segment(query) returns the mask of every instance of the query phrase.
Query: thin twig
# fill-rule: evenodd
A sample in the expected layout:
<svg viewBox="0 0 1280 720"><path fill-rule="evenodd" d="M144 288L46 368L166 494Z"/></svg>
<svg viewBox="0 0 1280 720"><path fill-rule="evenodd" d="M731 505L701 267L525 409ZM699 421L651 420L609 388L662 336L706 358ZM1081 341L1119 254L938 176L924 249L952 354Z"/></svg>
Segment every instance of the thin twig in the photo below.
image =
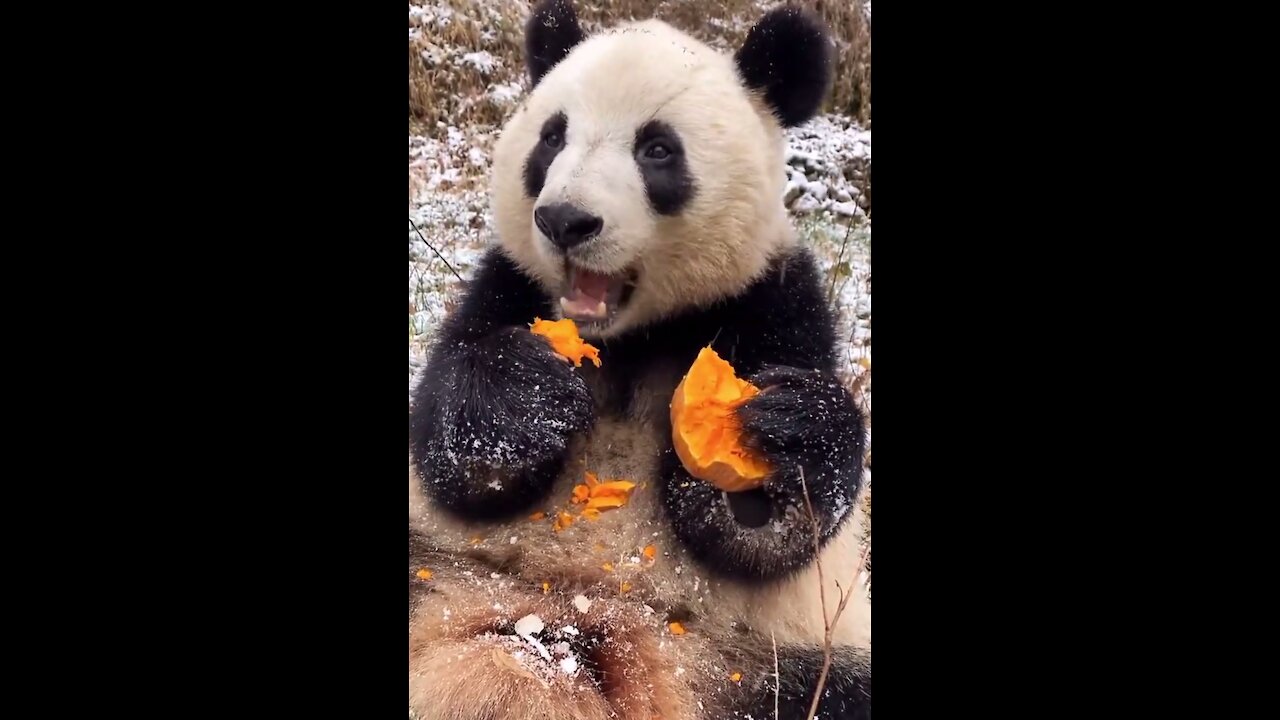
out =
<svg viewBox="0 0 1280 720"><path fill-rule="evenodd" d="M771 630L771 638L773 649L773 653L775 669L775 720L779 720L779 704L780 682L778 655L777 653L776 640L773 630Z"/></svg>
<svg viewBox="0 0 1280 720"><path fill-rule="evenodd" d="M823 665L817 682L807 718L811 720L815 717L832 662L832 641L834 630L849 600L853 596L860 570L865 565L866 551L864 548L861 558L854 568L853 580L847 593L836 581L840 599L834 615L828 618L825 597L825 582L820 557L820 547L819 542L820 530L818 521L812 507L804 476L803 468L800 468L800 477L806 508L810 518L814 533L815 562L820 586L820 599L824 622Z"/></svg>
<svg viewBox="0 0 1280 720"><path fill-rule="evenodd" d="M446 266L455 276L460 281L464 281L460 275L446 259L441 254L436 248L427 241L421 231L416 225L410 217L409 221L414 230L416 231L423 243L427 245L433 252Z"/></svg>

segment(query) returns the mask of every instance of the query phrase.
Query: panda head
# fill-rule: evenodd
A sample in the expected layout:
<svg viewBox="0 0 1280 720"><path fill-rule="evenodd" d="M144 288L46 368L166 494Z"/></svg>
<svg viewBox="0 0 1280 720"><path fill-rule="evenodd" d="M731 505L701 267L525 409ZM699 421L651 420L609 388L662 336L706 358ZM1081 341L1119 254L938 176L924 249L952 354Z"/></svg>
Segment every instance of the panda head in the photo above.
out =
<svg viewBox="0 0 1280 720"><path fill-rule="evenodd" d="M763 16L734 56L721 53L657 20L632 23L586 38L567 0L543 0L533 11L527 26L526 59L534 89L505 127L495 149L492 206L502 247L588 335L608 337L739 292L763 272L770 257L793 240L783 205L783 128L805 122L816 112L831 82L831 44L821 24L796 7L781 7Z"/></svg>

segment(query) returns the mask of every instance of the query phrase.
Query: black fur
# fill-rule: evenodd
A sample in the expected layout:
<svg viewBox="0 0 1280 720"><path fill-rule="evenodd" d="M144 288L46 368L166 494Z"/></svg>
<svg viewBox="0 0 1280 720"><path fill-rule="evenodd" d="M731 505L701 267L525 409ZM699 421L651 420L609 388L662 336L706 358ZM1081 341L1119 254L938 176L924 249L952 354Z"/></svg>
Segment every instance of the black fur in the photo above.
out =
<svg viewBox="0 0 1280 720"><path fill-rule="evenodd" d="M655 120L647 123L636 131L634 155L642 176L649 201L656 212L662 215L675 215L692 199L696 190L680 138L673 128L663 122Z"/></svg>
<svg viewBox="0 0 1280 720"><path fill-rule="evenodd" d="M836 521L852 508L855 499L851 491L857 489L839 481L855 472L860 473L865 446L858 409L849 393L831 373L788 367L773 367L755 375L750 380L763 391L739 410L747 441L775 462L777 476L769 486L781 503L804 508L803 488L807 487L811 503L827 511L818 514L822 533L829 536L836 528Z"/></svg>
<svg viewBox="0 0 1280 720"><path fill-rule="evenodd" d="M753 27L735 57L740 75L747 86L762 92L766 101L784 126L792 127L809 120L818 110L831 86L833 49L824 24L800 7L784 6L769 12Z"/></svg>
<svg viewBox="0 0 1280 720"><path fill-rule="evenodd" d="M569 53L571 49L583 40L585 36L578 23L576 14L568 0L542 0L532 11L526 26L525 42L526 62L533 86L537 85L541 78Z"/></svg>
<svg viewBox="0 0 1280 720"><path fill-rule="evenodd" d="M419 385L415 389L413 411L410 418L410 442L420 478L428 495L441 506L468 519L498 518L521 512L544 497L562 467L569 437L589 427L593 419L593 401L584 380L574 369L552 351L546 340L530 333L527 326L536 316L551 317L546 298L500 252L487 254L461 305L442 327Z"/></svg>
<svg viewBox="0 0 1280 720"><path fill-rule="evenodd" d="M871 670L866 657L846 650L837 650L834 655L815 718L823 720L871 720ZM781 720L802 720L807 717L823 662L823 652L819 647L779 646L778 650L777 717ZM751 682L744 678L741 688L744 692L731 707L724 710L722 717L774 718L775 688L773 657L771 651L768 656L754 658Z"/></svg>
<svg viewBox="0 0 1280 720"><path fill-rule="evenodd" d="M549 167L565 145L568 121L564 113L560 112L548 118L542 126L538 142L526 159L523 170L523 179L524 189L528 198L536 198L542 190Z"/></svg>
<svg viewBox="0 0 1280 720"><path fill-rule="evenodd" d="M861 477L864 444L861 413L835 377L835 327L816 266L806 250L776 259L771 270L739 296L600 343L602 367L570 370L523 328L538 315L549 317L549 298L496 249L487 256L463 303L446 324L423 381L416 391L412 421L415 458L433 499L471 517L526 508L544 493L562 459L566 437L590 425L594 410L581 376L598 373L606 392L596 399L599 412L628 413L640 381L660 371L671 390L702 347L709 345L765 391L740 411L750 441L777 467L777 477L732 510L717 489L688 475L669 445L661 458L663 502L674 532L704 566L720 575L753 580L776 578L805 567L815 554L798 476L802 467L824 543L850 514ZM484 449L472 451L465 446L479 439L486 449L498 438L527 451L496 468ZM562 432L535 425L542 412L567 419ZM443 448L460 453L470 461L465 468L440 461ZM502 491L487 488L495 472L501 475Z"/></svg>

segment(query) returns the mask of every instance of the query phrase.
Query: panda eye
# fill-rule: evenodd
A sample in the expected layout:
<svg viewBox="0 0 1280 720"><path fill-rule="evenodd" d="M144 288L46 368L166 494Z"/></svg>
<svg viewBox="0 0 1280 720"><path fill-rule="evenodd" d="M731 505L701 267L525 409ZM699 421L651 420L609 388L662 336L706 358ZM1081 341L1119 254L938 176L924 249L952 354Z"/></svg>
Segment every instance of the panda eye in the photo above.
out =
<svg viewBox="0 0 1280 720"><path fill-rule="evenodd" d="M551 148L558 148L561 146L563 139L559 133L553 132L546 135L543 140L546 145Z"/></svg>
<svg viewBox="0 0 1280 720"><path fill-rule="evenodd" d="M660 144L656 144L649 147L645 152L645 157L654 160L662 160L668 158L671 154L671 152L667 146Z"/></svg>

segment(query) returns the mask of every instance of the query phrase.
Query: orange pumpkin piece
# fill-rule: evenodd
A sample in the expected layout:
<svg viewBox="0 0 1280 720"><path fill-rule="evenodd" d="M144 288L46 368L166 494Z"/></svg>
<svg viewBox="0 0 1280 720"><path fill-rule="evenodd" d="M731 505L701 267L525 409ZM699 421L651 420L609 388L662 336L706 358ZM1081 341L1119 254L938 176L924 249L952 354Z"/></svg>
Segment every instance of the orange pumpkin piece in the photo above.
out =
<svg viewBox="0 0 1280 720"><path fill-rule="evenodd" d="M576 367L581 367L583 357L590 359L597 368L601 366L598 348L587 343L581 338L573 321L567 318L557 321L550 321L537 318L530 326L532 333L547 338L555 352L573 362Z"/></svg>
<svg viewBox="0 0 1280 720"><path fill-rule="evenodd" d="M771 471L770 464L756 452L741 444L742 429L736 415L736 409L760 391L750 383L737 378L731 365L709 347L702 349L686 375L677 387L670 406L673 444L677 454L689 474L727 492L747 490L761 486Z"/></svg>
<svg viewBox="0 0 1280 720"><path fill-rule="evenodd" d="M680 622L670 622L669 625L669 629L672 635L679 636L683 635L686 631Z"/></svg>
<svg viewBox="0 0 1280 720"><path fill-rule="evenodd" d="M419 570L416 574L417 577L422 580L431 580L433 573L429 570L424 568Z"/></svg>
<svg viewBox="0 0 1280 720"><path fill-rule="evenodd" d="M620 480L599 483L590 489L589 494L590 498L607 497L616 497L627 498L632 489L637 486L634 482Z"/></svg>
<svg viewBox="0 0 1280 720"><path fill-rule="evenodd" d="M650 560L654 560L656 556L656 547L653 545L649 545L644 548L643 549L642 553L646 559Z"/></svg>
<svg viewBox="0 0 1280 720"><path fill-rule="evenodd" d="M587 485L580 484L574 487L571 502L575 504L585 503L590 496L590 491Z"/></svg>
<svg viewBox="0 0 1280 720"><path fill-rule="evenodd" d="M587 501L586 509L593 510L616 508L624 506L627 501L625 497L607 496L601 497L593 497Z"/></svg>

